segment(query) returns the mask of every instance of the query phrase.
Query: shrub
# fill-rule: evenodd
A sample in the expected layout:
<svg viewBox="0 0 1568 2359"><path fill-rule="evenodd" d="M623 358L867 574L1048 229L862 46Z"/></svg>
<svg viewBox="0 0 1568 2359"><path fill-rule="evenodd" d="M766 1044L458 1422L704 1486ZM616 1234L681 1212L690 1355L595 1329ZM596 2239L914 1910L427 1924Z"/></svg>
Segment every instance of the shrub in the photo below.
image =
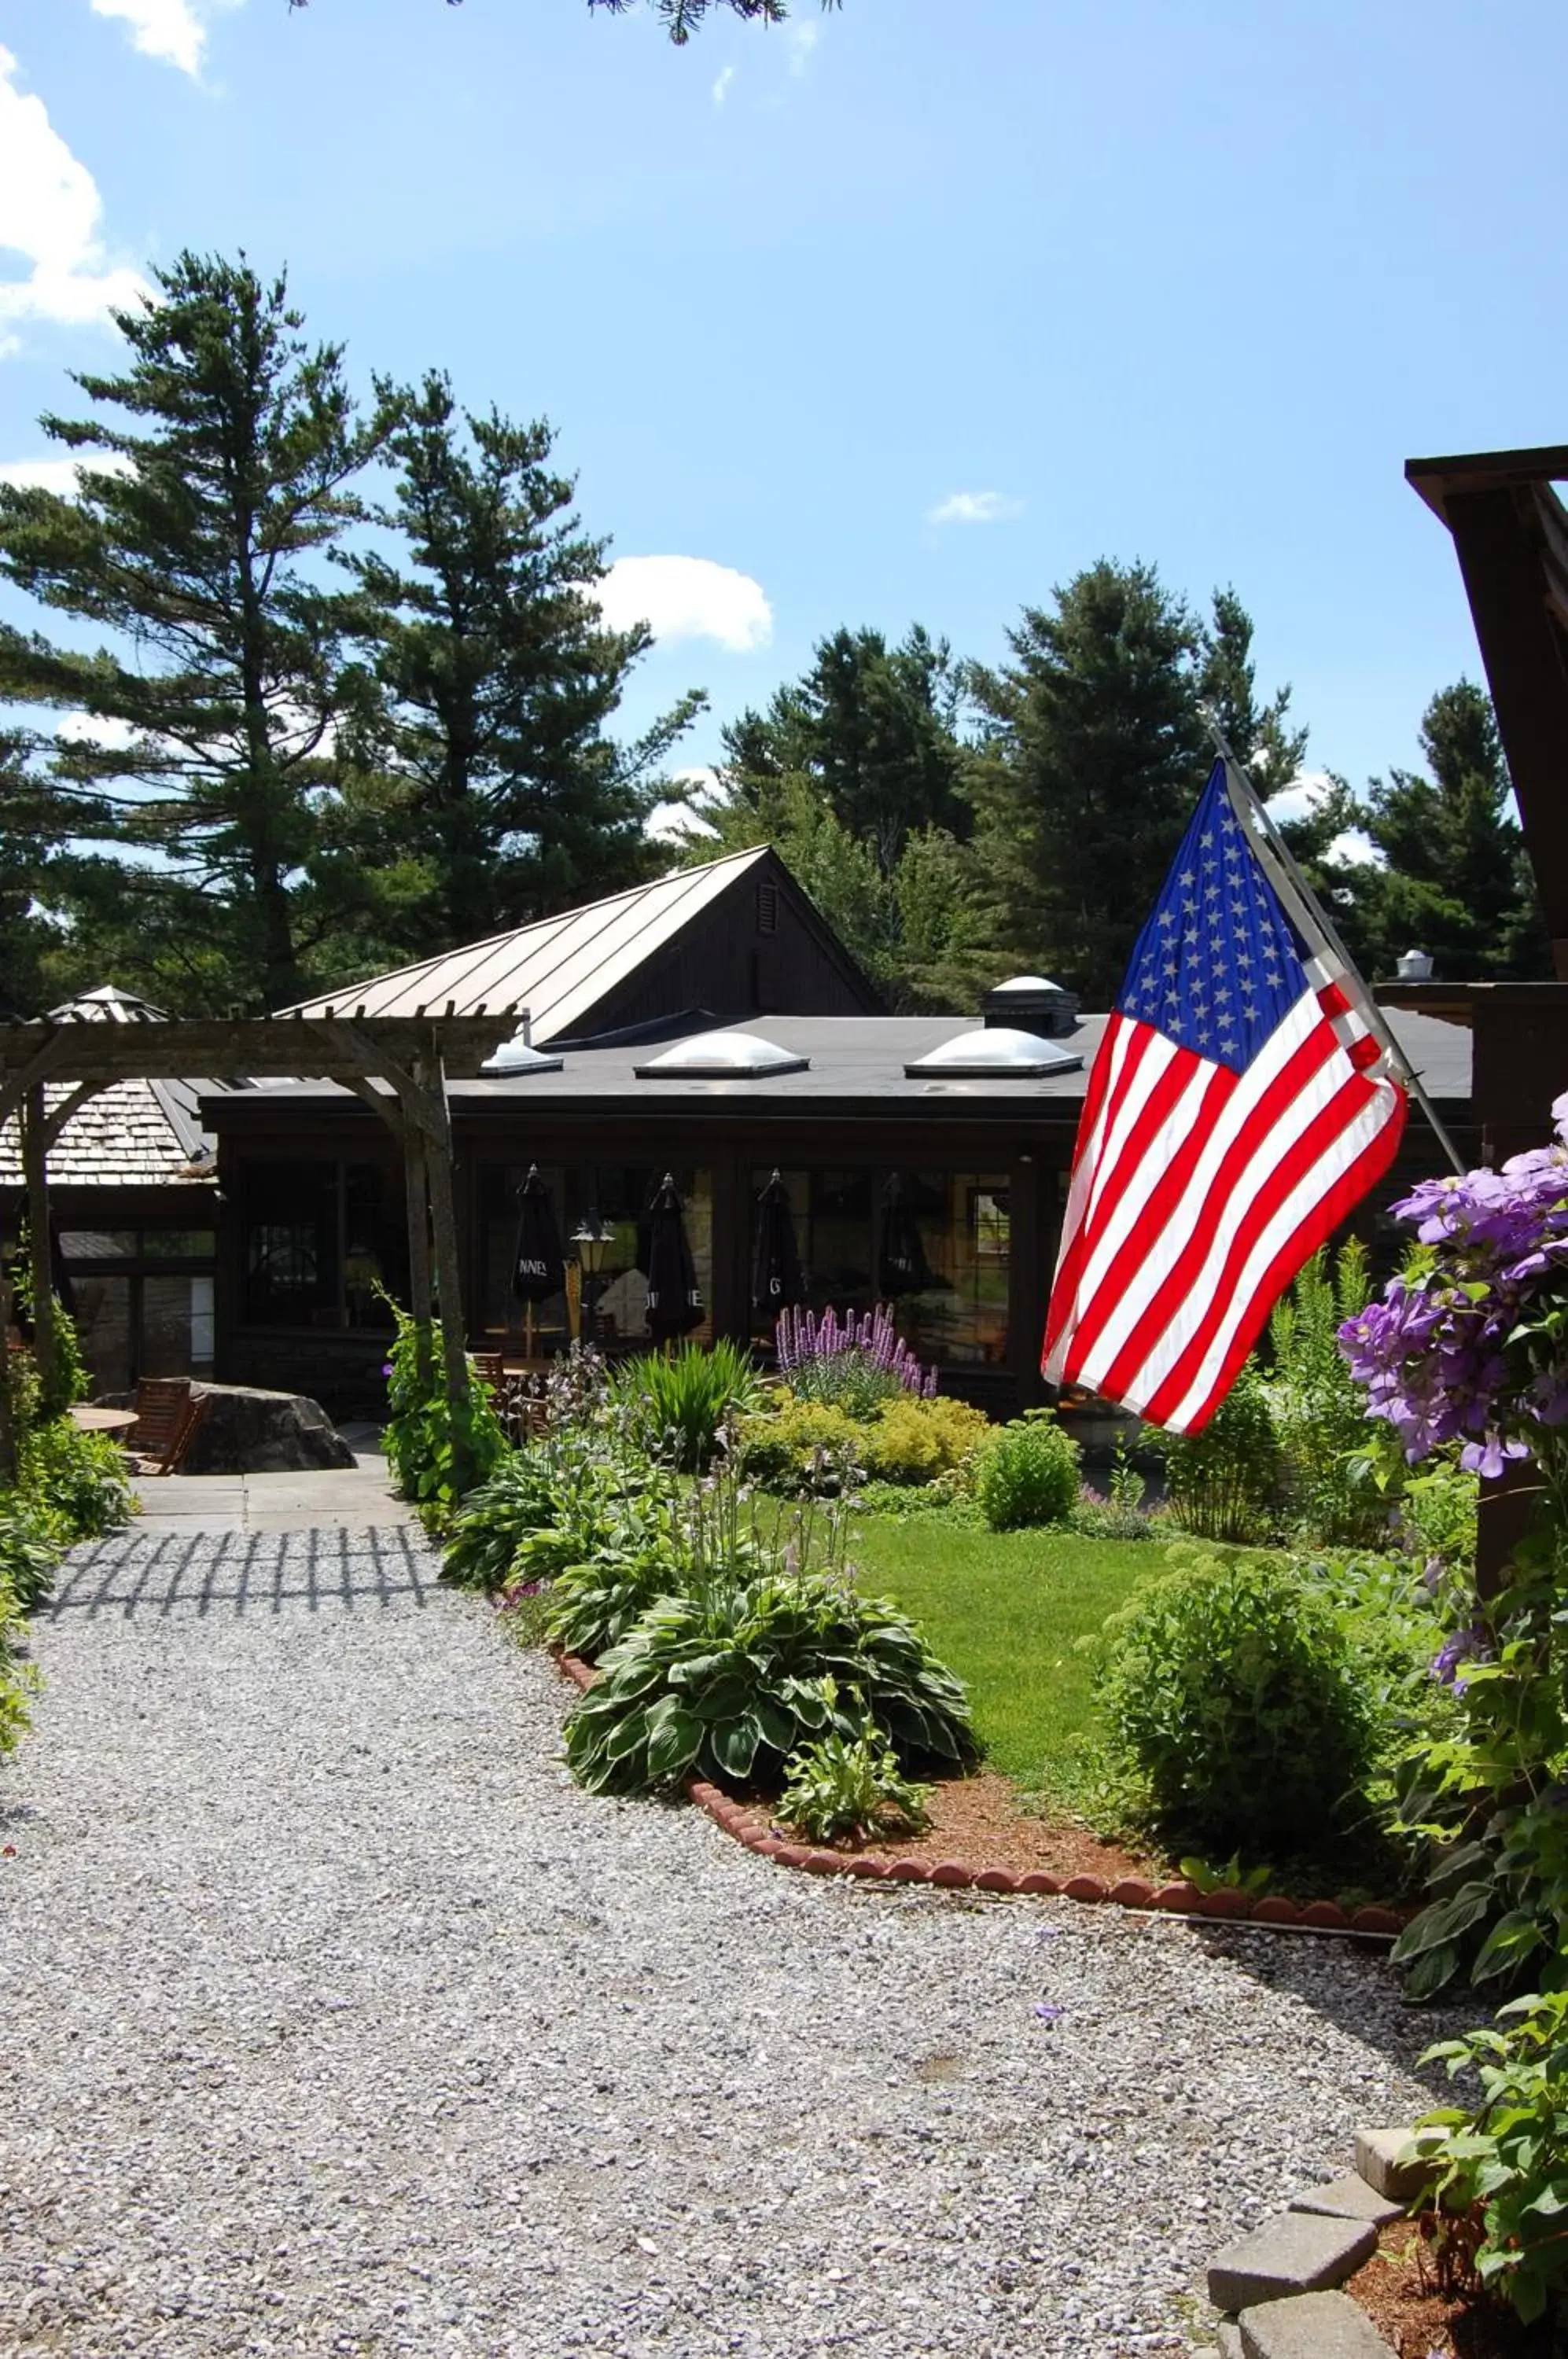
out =
<svg viewBox="0 0 1568 2359"><path fill-rule="evenodd" d="M626 1415L629 1438L642 1450L686 1473L700 1472L708 1464L717 1434L732 1416L754 1408L760 1394L759 1379L748 1354L725 1339L708 1348L688 1341L668 1357L656 1353L626 1363L612 1382L612 1400Z"/></svg>
<svg viewBox="0 0 1568 2359"><path fill-rule="evenodd" d="M1272 1532L1280 1477L1279 1443L1266 1391L1253 1364L1248 1361L1201 1432L1168 1435L1164 1440L1167 1492L1171 1519L1185 1530L1210 1540L1257 1542L1268 1539Z"/></svg>
<svg viewBox="0 0 1568 2359"><path fill-rule="evenodd" d="M1307 1540L1318 1546L1375 1547L1386 1538L1389 1506L1374 1480L1367 1454L1367 1396L1351 1375L1338 1344L1338 1329L1363 1310L1370 1292L1366 1248L1352 1238L1332 1261L1325 1248L1312 1256L1269 1316L1269 1332L1271 1366L1263 1386L1277 1438L1282 1504Z"/></svg>
<svg viewBox="0 0 1568 2359"><path fill-rule="evenodd" d="M744 1419L739 1432L737 1464L746 1480L785 1494L831 1496L853 1486L863 1471L864 1431L844 1408L831 1404L794 1398L788 1391L776 1394L779 1408Z"/></svg>
<svg viewBox="0 0 1568 2359"><path fill-rule="evenodd" d="M37 1502L12 1492L0 1495L0 1592L7 1593L22 1612L30 1611L49 1593L61 1550L61 1542Z"/></svg>
<svg viewBox="0 0 1568 2359"><path fill-rule="evenodd" d="M891 1307L885 1305L858 1318L851 1311L842 1322L831 1306L820 1318L801 1308L781 1312L777 1324L778 1365L796 1397L839 1406L856 1418L866 1418L880 1401L906 1393L929 1397L936 1393L936 1371L925 1372L897 1333Z"/></svg>
<svg viewBox="0 0 1568 2359"><path fill-rule="evenodd" d="M829 1733L855 1740L869 1716L906 1767L932 1760L964 1766L976 1753L963 1686L934 1658L908 1618L886 1602L864 1599L829 1573L783 1573L740 1584L712 1583L698 1596L661 1600L603 1658L600 1680L574 1710L567 1728L567 1759L577 1781L593 1791L639 1792L670 1785L692 1772L730 1786L777 1784L790 1755Z"/></svg>
<svg viewBox="0 0 1568 2359"><path fill-rule="evenodd" d="M18 1488L37 1504L62 1546L99 1538L129 1523L135 1503L124 1455L105 1435L85 1432L63 1416L34 1425L20 1437L18 1451Z"/></svg>
<svg viewBox="0 0 1568 2359"><path fill-rule="evenodd" d="M1522 1996L1501 2009L1497 2027L1432 2046L1420 2060L1445 2062L1451 2078L1472 2069L1479 2074L1482 2102L1473 2113L1445 2108L1426 2115L1420 2141L1422 2157L1435 2164L1438 2175L1432 2200L1439 2212L1436 2236L1453 2235L1454 2220L1480 2223L1481 2234L1469 2257L1482 2287L1506 2299L1527 2324L1554 2312L1561 2325L1564 2294L1568 2292L1568 2242L1562 2223L1568 2208L1568 1991Z"/></svg>
<svg viewBox="0 0 1568 2359"><path fill-rule="evenodd" d="M552 1430L522 1449L507 1449L484 1483L469 1493L454 1514L444 1554L442 1578L457 1585L495 1592L519 1573L526 1542L546 1531L558 1535L543 1553L567 1560L590 1552L599 1538L607 1507L630 1491L648 1487L649 1473L613 1458L603 1437L571 1427ZM529 1568L537 1578L537 1560Z"/></svg>
<svg viewBox="0 0 1568 2359"><path fill-rule="evenodd" d="M862 1451L866 1473L871 1480L888 1484L924 1484L955 1472L969 1460L991 1430L983 1411L949 1397L919 1397L907 1394L880 1403L865 1432Z"/></svg>
<svg viewBox="0 0 1568 2359"><path fill-rule="evenodd" d="M1270 1854L1312 1843L1357 1786L1370 1762L1375 1725L1346 1641L1331 1609L1287 1566L1250 1556L1228 1559L1175 1549L1171 1570L1107 1620L1103 1636L1103 1706L1114 1737L1142 1775L1160 1821L1211 1854Z"/></svg>
<svg viewBox="0 0 1568 2359"><path fill-rule="evenodd" d="M786 1786L774 1809L779 1822L819 1843L842 1840L859 1843L887 1833L919 1833L929 1825L928 1788L904 1778L895 1753L873 1723L867 1720L858 1736L850 1740L833 1732L805 1745L789 1759Z"/></svg>
<svg viewBox="0 0 1568 2359"><path fill-rule="evenodd" d="M1034 1410L994 1433L975 1461L974 1482L975 1499L992 1529L1007 1529L1068 1521L1079 1495L1078 1449L1072 1438L1057 1424L1051 1410Z"/></svg>
<svg viewBox="0 0 1568 2359"><path fill-rule="evenodd" d="M427 1331L429 1379L422 1388L419 1379L419 1333L417 1322L397 1304L391 1304L397 1328L387 1364L389 1416L383 1441L399 1494L418 1505L423 1521L439 1527L446 1525L459 1500L486 1480L508 1449L506 1435L485 1387L473 1380L456 1418L446 1395L443 1338L438 1326Z"/></svg>
<svg viewBox="0 0 1568 2359"><path fill-rule="evenodd" d="M0 1571L0 1755L15 1749L30 1724L29 1700L41 1682L36 1667L25 1658L27 1626L22 1609L4 1572Z"/></svg>

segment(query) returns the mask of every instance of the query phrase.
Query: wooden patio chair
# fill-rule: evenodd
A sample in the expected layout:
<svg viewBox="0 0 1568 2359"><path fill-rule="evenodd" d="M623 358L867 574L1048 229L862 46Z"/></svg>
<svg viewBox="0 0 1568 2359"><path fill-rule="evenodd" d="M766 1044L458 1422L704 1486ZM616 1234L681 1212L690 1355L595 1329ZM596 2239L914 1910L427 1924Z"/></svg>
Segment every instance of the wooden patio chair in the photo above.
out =
<svg viewBox="0 0 1568 2359"><path fill-rule="evenodd" d="M127 1436L127 1448L141 1476L165 1476L177 1473L209 1408L206 1396L194 1393L189 1378L145 1378L138 1381L136 1395L137 1422Z"/></svg>

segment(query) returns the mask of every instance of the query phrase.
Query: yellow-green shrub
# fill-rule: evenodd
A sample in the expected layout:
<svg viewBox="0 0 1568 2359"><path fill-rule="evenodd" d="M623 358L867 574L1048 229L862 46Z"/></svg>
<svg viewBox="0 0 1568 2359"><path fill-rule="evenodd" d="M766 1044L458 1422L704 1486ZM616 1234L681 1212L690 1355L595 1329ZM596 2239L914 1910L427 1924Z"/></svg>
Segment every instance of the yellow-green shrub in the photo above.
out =
<svg viewBox="0 0 1568 2359"><path fill-rule="evenodd" d="M913 1485L925 1484L957 1470L972 1454L987 1434L990 1426L983 1412L966 1403L942 1397L925 1398L908 1395L882 1402L866 1429L862 1450L866 1473L874 1481Z"/></svg>
<svg viewBox="0 0 1568 2359"><path fill-rule="evenodd" d="M778 1408L742 1420L738 1461L741 1473L747 1480L775 1491L831 1495L846 1487L847 1480L865 1466L866 1430L843 1409L832 1404L797 1400L783 1387L774 1395Z"/></svg>

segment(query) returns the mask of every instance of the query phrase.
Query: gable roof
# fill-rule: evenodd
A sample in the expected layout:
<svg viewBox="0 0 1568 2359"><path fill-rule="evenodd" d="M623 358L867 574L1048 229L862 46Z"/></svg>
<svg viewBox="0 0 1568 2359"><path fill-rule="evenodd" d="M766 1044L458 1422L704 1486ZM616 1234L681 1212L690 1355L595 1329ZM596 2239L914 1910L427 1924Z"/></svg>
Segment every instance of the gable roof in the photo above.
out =
<svg viewBox="0 0 1568 2359"><path fill-rule="evenodd" d="M193 1184L217 1177L212 1138L203 1133L200 1113L201 1097L227 1092L224 1082L183 1077L165 1080L127 1079L94 1093L68 1122L49 1153L49 1174L52 1186L133 1188L155 1184ZM147 1024L168 1021L167 1012L142 998L105 984L48 1011L50 1021ZM0 1128L0 1188L24 1185L18 1124L14 1119ZM47 1085L46 1107L51 1111L71 1094L74 1082Z"/></svg>
<svg viewBox="0 0 1568 2359"><path fill-rule="evenodd" d="M775 857L765 844L669 875L644 886L305 1001L280 1014L397 1016L527 1009L534 1038L540 1042L582 1030L594 1007L749 870Z"/></svg>

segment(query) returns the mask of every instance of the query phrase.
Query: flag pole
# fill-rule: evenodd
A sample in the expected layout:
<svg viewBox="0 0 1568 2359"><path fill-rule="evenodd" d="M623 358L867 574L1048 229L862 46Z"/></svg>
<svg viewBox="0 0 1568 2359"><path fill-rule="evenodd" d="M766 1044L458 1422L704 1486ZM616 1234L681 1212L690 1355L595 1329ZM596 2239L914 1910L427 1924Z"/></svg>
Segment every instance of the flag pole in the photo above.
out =
<svg viewBox="0 0 1568 2359"><path fill-rule="evenodd" d="M1303 915L1309 921L1306 930L1319 931L1349 977L1360 987L1365 1018L1397 1069L1456 1173L1463 1176L1468 1168L1435 1110L1421 1079L1349 954L1334 923L1317 898L1213 711L1204 709L1203 719L1225 767L1241 788L1247 813L1256 822L1264 841L1262 847L1282 873L1278 881L1287 887L1284 897L1300 905L1293 914L1299 925Z"/></svg>

